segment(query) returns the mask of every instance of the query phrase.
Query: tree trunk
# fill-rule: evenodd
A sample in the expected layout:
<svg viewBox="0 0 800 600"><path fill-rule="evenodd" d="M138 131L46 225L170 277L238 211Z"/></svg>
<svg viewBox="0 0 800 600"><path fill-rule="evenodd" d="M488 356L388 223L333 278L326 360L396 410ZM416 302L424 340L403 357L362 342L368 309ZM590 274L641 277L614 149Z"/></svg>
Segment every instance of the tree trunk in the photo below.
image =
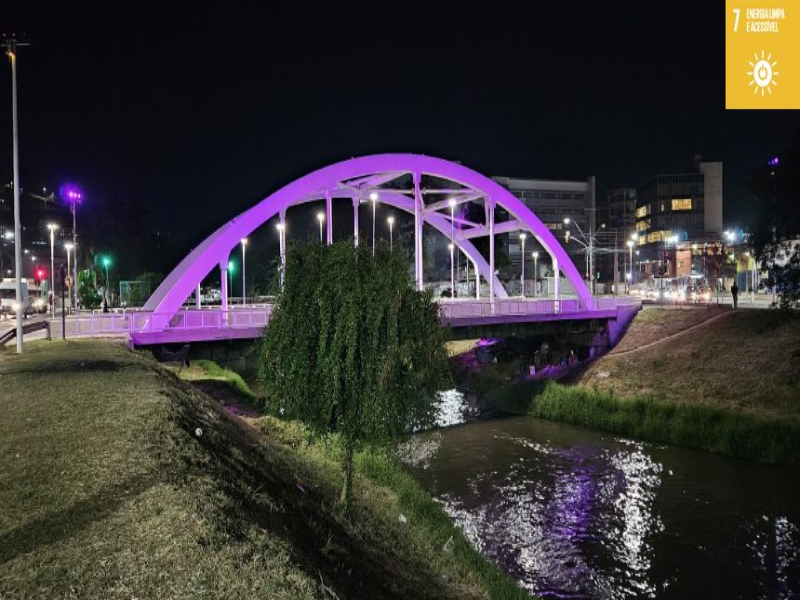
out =
<svg viewBox="0 0 800 600"><path fill-rule="evenodd" d="M349 510L352 497L353 477L353 460L354 450L352 441L347 441L346 446L344 470L344 481L340 500L346 513Z"/></svg>

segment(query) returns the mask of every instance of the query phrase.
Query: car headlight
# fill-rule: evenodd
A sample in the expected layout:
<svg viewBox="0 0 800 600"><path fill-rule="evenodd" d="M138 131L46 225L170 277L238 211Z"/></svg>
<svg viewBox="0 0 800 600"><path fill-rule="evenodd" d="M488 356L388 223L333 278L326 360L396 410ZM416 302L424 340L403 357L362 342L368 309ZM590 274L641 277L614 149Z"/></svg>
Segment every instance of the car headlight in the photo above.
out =
<svg viewBox="0 0 800 600"><path fill-rule="evenodd" d="M44 301L40 298L35 300L35 307L40 308L42 308L44 305Z"/></svg>
<svg viewBox="0 0 800 600"><path fill-rule="evenodd" d="M20 304L16 302L15 302L11 304L12 310L15 313L20 310Z"/></svg>

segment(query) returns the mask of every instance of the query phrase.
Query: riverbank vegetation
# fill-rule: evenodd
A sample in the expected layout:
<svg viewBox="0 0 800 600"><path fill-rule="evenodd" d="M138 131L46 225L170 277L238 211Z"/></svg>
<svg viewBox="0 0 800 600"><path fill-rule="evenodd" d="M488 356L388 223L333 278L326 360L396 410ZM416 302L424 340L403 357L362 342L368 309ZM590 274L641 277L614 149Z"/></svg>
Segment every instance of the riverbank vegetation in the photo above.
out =
<svg viewBox="0 0 800 600"><path fill-rule="evenodd" d="M757 310L721 313L704 325L687 330L707 319L701 314L680 314L674 310L651 309L642 312L630 329L642 345L638 350L623 338L618 350L598 359L570 385L515 380L489 394L489 404L498 410L571 423L650 441L691 447L733 456L800 466L800 319L790 312ZM686 333L678 335L677 321L684 323Z"/></svg>
<svg viewBox="0 0 800 600"><path fill-rule="evenodd" d="M198 365L185 374L193 380L191 385L144 355L110 342L91 341L30 343L24 356L0 352L0 375L4 404L0 424L0 597L203 597L338 598L522 598L525 593L473 550L443 512L387 454L357 452L352 513L346 518L336 502L342 474L334 467L343 448L334 437L311 439L302 427L271 418L241 419L222 409L221 404L195 387L231 379L227 372ZM215 386L216 394L249 402L237 383Z"/></svg>

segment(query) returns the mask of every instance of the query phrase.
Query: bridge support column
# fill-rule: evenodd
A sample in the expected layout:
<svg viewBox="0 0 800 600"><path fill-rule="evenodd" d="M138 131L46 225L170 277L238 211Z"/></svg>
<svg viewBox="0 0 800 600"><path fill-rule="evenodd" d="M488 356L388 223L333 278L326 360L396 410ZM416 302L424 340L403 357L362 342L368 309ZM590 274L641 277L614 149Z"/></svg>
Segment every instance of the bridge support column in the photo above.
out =
<svg viewBox="0 0 800 600"><path fill-rule="evenodd" d="M360 198L356 196L353 200L353 218L354 230L353 234L355 247L358 247L359 243L359 212Z"/></svg>
<svg viewBox="0 0 800 600"><path fill-rule="evenodd" d="M494 293L495 267L494 221L495 217L494 212L495 204L491 199L487 199L488 207L487 211L489 231L489 255L490 260L489 287L489 299L493 306L495 296Z"/></svg>
<svg viewBox="0 0 800 600"><path fill-rule="evenodd" d="M326 191L326 218L327 240L327 244L331 245L333 241L332 228L332 200L331 191L329 187Z"/></svg>
<svg viewBox="0 0 800 600"><path fill-rule="evenodd" d="M228 322L228 274L227 263L223 264L221 262L220 267L221 293L221 314L222 312L221 326L226 326Z"/></svg>
<svg viewBox="0 0 800 600"><path fill-rule="evenodd" d="M422 200L420 188L421 173L413 172L414 197L415 239L414 253L415 261L415 278L418 290L422 291L424 286L423 263L423 213Z"/></svg>
<svg viewBox="0 0 800 600"><path fill-rule="evenodd" d="M197 284L196 293L196 299L195 303L196 309L200 310L201 308L201 284L199 283Z"/></svg>

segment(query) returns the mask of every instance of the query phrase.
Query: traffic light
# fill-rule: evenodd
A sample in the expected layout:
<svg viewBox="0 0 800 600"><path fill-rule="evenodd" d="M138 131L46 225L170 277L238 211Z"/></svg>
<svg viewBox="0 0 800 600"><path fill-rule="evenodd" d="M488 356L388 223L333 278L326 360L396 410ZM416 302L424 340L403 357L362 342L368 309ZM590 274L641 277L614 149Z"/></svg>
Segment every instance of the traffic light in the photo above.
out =
<svg viewBox="0 0 800 600"><path fill-rule="evenodd" d="M41 267L37 267L35 271L35 276L36 284L39 285L39 283L45 279L45 275L44 271Z"/></svg>

